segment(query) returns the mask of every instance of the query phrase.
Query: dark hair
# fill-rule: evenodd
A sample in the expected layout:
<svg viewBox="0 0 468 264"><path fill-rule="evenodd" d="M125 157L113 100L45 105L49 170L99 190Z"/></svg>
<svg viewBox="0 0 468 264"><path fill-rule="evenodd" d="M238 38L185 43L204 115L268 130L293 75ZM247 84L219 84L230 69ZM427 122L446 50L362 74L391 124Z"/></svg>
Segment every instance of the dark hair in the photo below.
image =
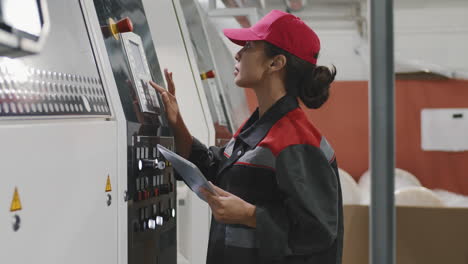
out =
<svg viewBox="0 0 468 264"><path fill-rule="evenodd" d="M299 97L308 108L318 109L326 102L329 97L329 92L330 84L333 82L336 75L336 69L334 65L331 70L330 68L323 66L318 66L302 59L270 43L265 41L265 53L267 57L273 57L279 55L284 55L286 58L286 77L285 84L288 94Z"/></svg>

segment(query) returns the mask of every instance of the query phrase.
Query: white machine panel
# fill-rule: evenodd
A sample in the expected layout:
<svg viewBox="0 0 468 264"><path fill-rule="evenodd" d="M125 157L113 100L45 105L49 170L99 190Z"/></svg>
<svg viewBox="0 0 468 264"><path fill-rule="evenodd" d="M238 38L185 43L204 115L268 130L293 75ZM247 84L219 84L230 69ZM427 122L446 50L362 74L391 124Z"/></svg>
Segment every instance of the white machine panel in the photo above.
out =
<svg viewBox="0 0 468 264"><path fill-rule="evenodd" d="M109 99L109 79L104 77L106 72L92 47L79 1L65 0L48 0L51 28L47 41L38 55L12 59L0 58L0 157L1 178L0 191L0 263L47 263L51 264L72 263L118 263L118 201L122 199L118 182L118 123Z"/></svg>
<svg viewBox="0 0 468 264"><path fill-rule="evenodd" d="M117 199L116 190L117 186L116 155L116 128L114 122L84 120L79 122L13 122L0 124L0 156L2 172L2 184L0 184L0 246L0 259L2 263L116 263L117 233ZM17 188L22 209L18 211L10 212L15 187ZM19 229L14 230L15 218L16 214L20 218ZM111 183L112 191L105 192L108 175ZM106 204L109 194L112 200L110 205Z"/></svg>

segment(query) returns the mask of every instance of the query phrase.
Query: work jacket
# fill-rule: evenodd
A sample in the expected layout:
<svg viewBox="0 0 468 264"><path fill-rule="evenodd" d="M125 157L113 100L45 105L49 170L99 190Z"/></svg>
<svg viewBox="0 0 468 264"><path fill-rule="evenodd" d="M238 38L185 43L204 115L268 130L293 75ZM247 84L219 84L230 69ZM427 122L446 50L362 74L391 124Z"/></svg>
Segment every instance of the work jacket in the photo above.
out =
<svg viewBox="0 0 468 264"><path fill-rule="evenodd" d="M208 180L225 190L256 206L256 229L240 224L226 224L218 222L212 216L207 257L207 264L309 263L324 264L341 264L343 237L343 218L341 189L334 151L328 142L308 120L303 110L299 107L297 99L288 95L278 100L260 119L258 108L224 147L206 147L194 138L192 149L189 159L201 170Z"/></svg>

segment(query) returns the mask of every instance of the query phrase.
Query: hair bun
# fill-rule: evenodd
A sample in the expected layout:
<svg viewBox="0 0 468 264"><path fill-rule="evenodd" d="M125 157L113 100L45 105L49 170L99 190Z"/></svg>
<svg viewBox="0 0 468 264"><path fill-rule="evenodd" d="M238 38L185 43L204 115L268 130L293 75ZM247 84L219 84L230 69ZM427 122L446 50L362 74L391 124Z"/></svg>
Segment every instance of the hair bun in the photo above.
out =
<svg viewBox="0 0 468 264"><path fill-rule="evenodd" d="M334 65L331 70L330 68L323 66L317 66L313 68L312 74L305 74L304 79L300 83L298 94L301 99L305 105L309 108L318 109L328 100L329 96L329 92L330 84L334 81L336 74L336 69Z"/></svg>

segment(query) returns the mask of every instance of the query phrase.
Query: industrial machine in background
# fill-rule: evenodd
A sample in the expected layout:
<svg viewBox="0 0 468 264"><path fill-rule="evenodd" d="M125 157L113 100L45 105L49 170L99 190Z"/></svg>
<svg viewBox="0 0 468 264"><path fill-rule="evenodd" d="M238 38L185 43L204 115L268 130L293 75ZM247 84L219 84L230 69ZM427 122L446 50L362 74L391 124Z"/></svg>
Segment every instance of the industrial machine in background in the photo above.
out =
<svg viewBox="0 0 468 264"><path fill-rule="evenodd" d="M220 35L207 13L200 5L198 1L186 0L179 0L181 8L183 12L178 16L184 16L189 35L184 37L189 39L192 44L194 52L194 57L198 67L207 98L216 131L216 145L223 146L229 141L235 132L250 115L244 91L244 89L236 86L234 82L233 70L235 63L234 58L222 40Z"/></svg>

